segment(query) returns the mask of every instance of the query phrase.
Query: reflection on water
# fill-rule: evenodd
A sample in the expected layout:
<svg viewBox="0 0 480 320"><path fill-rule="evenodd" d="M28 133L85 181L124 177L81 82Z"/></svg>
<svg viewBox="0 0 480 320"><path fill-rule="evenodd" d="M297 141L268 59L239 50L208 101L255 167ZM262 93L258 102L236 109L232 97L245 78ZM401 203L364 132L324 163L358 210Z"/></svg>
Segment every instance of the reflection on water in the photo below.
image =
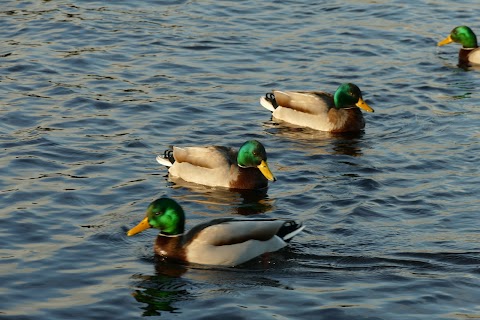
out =
<svg viewBox="0 0 480 320"><path fill-rule="evenodd" d="M479 192L479 67L458 68L458 46L439 48L435 45L454 25L478 23L478 0L457 0L453 11L451 1L376 1L370 0L328 1L150 1L80 1L62 0L37 2L7 1L0 20L4 45L0 58L2 102L0 109L1 182L0 199L0 281L5 298L0 300L0 317L20 319L66 319L77 313L88 319L134 319L148 315L185 318L290 319L442 319L479 318L478 222ZM307 227L286 249L232 269L206 268L163 261L142 261L142 257L153 257L153 230L130 239L124 232L140 218L152 198L164 195L180 201L187 215L187 227L215 217L241 215L283 216L304 221ZM260 191L241 191L211 188L165 179L166 170L155 165L154 153L167 145L240 145L249 138L265 142L272 170L279 180ZM259 95L275 87L335 90L341 82L356 82L378 106L376 114L365 114L365 131L351 135L327 133L271 121L258 102Z"/></svg>
<svg viewBox="0 0 480 320"><path fill-rule="evenodd" d="M172 308L171 303L176 301L178 296L186 293L187 292L177 291L165 290L153 288L145 288L141 290L136 290L131 294L137 301L141 303L146 304L146 306L141 308L144 310L142 314L144 316L156 316L161 315L161 311L173 312L177 309L173 307Z"/></svg>
<svg viewBox="0 0 480 320"><path fill-rule="evenodd" d="M181 313L186 310L180 309L181 301L195 300L195 293L202 285L205 294L204 299L208 298L216 300L221 299L224 293L237 291L248 287L257 288L263 288L267 287L294 290L289 284L273 278L268 275L269 271L278 270L291 265L291 257L287 256L291 253L288 249L259 257L234 268L184 264L172 261L155 255L154 262L155 273L151 275L140 275L136 274L131 277L135 282L135 289L131 295L142 304L143 316L155 316L162 315L162 312L175 313Z"/></svg>
<svg viewBox="0 0 480 320"><path fill-rule="evenodd" d="M177 199L181 204L191 202L202 204L214 212L224 215L228 214L248 216L249 215L264 214L269 212L274 208L273 201L268 198L268 188L257 190L244 190L209 187L185 181L181 179L169 176L169 187L173 189L184 189L182 194Z"/></svg>
<svg viewBox="0 0 480 320"><path fill-rule="evenodd" d="M359 143L364 134L364 131L356 133L348 133L336 134L334 138L336 138L332 141L333 149L333 154L339 154L346 155L354 157L359 157L363 155L361 148L359 145Z"/></svg>
<svg viewBox="0 0 480 320"><path fill-rule="evenodd" d="M302 145L307 150L319 150L323 147L332 149L332 154L339 154L357 157L362 156L362 151L359 144L365 134L364 131L354 132L339 133L323 132L309 128L299 127L288 123L282 122L280 124L272 122L263 122L264 131L268 134L287 139L291 141Z"/></svg>
<svg viewBox="0 0 480 320"><path fill-rule="evenodd" d="M145 305L142 307L143 311L143 316L152 316L161 315L162 312L174 312L179 309L171 305L176 302L189 299L188 284L181 276L188 270L180 264L169 263L162 260L155 263L156 271L156 275L135 275L131 277L137 281L136 285L137 289L131 294L135 299Z"/></svg>
<svg viewBox="0 0 480 320"><path fill-rule="evenodd" d="M472 94L476 92L478 84L474 79L467 79L469 80L463 79L459 81L458 80L453 82L448 85L454 89L455 89L455 94L451 94L451 98L456 99L466 99L471 98ZM473 70L474 66L467 69ZM480 66L478 66L478 70L480 71Z"/></svg>

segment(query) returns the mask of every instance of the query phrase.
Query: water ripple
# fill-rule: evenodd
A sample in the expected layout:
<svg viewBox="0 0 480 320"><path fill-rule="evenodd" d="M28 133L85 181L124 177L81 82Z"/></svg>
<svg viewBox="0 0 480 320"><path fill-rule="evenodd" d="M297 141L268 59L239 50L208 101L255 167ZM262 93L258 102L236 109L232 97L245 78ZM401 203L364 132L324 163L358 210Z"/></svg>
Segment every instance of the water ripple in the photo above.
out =
<svg viewBox="0 0 480 320"><path fill-rule="evenodd" d="M115 1L64 1L35 3L7 1L0 11L3 47L0 51L0 88L3 104L0 108L1 198L0 277L5 297L0 304L0 314L7 319L65 319L74 314L87 318L132 319L146 316L201 319L217 318L374 319L462 319L479 317L478 187L479 183L478 70L457 68L458 45L435 46L454 26L466 24L477 30L474 0L462 0L453 7L446 1L408 1L400 4L387 1L275 2L233 1ZM177 265L153 258L154 231L127 238L125 234L144 214L146 203L163 194L179 200L186 210L188 227L212 217L229 216L289 217L303 221L307 229L292 241L288 248L232 269ZM231 192L169 180L166 169L155 163L155 155L172 145L217 144L237 147L248 139L258 139L266 146L270 165L278 180L262 192ZM355 82L377 112L365 115L366 129L358 134L329 134L276 122L258 103L258 97L273 89L290 89L335 91L340 82Z"/></svg>

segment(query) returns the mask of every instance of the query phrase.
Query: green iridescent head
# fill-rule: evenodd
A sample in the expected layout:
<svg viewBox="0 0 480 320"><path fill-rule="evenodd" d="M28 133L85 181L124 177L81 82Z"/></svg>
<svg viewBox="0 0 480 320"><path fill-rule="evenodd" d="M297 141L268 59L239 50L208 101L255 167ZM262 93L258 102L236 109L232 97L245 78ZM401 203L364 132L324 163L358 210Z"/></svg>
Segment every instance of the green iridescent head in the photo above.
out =
<svg viewBox="0 0 480 320"><path fill-rule="evenodd" d="M342 83L339 87L335 92L334 97L334 104L337 109L346 108L358 107L368 112L374 112L374 110L363 100L361 90L355 85L351 83Z"/></svg>
<svg viewBox="0 0 480 320"><path fill-rule="evenodd" d="M450 35L438 43L438 46L442 46L450 43L455 42L462 44L463 48L476 48L478 47L477 43L477 39L475 34L469 27L465 26L458 26L451 31Z"/></svg>
<svg viewBox="0 0 480 320"><path fill-rule="evenodd" d="M135 227L128 231L127 235L131 236L150 228L158 228L163 234L174 235L182 234L184 232L185 224L185 215L183 210L177 202L169 198L160 198L152 202L151 202L147 209L145 218Z"/></svg>
<svg viewBox="0 0 480 320"><path fill-rule="evenodd" d="M267 179L271 181L275 181L276 180L274 176L270 170L267 163L267 156L266 151L263 145L259 142L255 140L251 140L244 143L240 148L238 152L237 159L237 163L239 167L245 168L249 168L254 167L258 168Z"/></svg>

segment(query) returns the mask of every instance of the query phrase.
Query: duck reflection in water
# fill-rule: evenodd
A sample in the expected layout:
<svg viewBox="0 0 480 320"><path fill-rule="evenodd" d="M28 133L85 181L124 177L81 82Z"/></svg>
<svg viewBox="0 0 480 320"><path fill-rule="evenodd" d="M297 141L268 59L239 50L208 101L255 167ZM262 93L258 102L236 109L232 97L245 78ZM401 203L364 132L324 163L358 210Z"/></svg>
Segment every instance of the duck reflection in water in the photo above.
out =
<svg viewBox="0 0 480 320"><path fill-rule="evenodd" d="M178 196L179 201L186 202L194 202L204 205L213 212L217 212L222 213L222 216L226 214L241 215L245 216L268 213L274 209L273 200L268 197L268 188L252 190L236 189L230 189L210 187L184 181L184 180L172 177L169 177L169 187L183 193Z"/></svg>
<svg viewBox="0 0 480 320"><path fill-rule="evenodd" d="M191 299L191 296L188 290L189 286L188 281L180 277L187 271L186 266L181 264L168 262L160 257L155 257L155 263L156 275L134 275L133 278L139 282L136 285L137 289L132 292L132 296L139 302L145 304L143 308L143 316L159 316L162 312L177 313L179 308L174 307L173 304L180 301Z"/></svg>
<svg viewBox="0 0 480 320"><path fill-rule="evenodd" d="M281 137L295 142L298 144L299 152L303 153L308 152L312 154L320 153L320 155L329 154L341 154L355 157L359 157L363 155L361 146L365 132L364 131L336 133L319 131L308 128L300 127L282 123L264 122L264 129L268 134ZM329 148L334 152L327 152ZM283 152L280 150L275 150L278 152Z"/></svg>
<svg viewBox="0 0 480 320"><path fill-rule="evenodd" d="M132 278L135 282L136 289L131 293L135 300L143 304L143 316L161 316L163 311L163 317L167 313L173 313L177 314L183 312L178 306L184 301L190 301L196 298L192 293L197 289L195 283L203 283L207 285L211 285L216 288L220 287L223 288L230 283L236 285L241 277L243 285L248 285L254 287L278 287L291 289L287 285L276 279L269 278L261 272L262 276L259 276L258 270L265 271L265 265L259 262L264 260L255 259L245 263L239 268L216 267L197 265L189 265L170 260L160 256L154 256L155 275L133 275ZM278 263L283 262L287 260L282 254L276 257ZM221 294L222 290L215 290L211 295ZM272 267L269 263L268 267Z"/></svg>

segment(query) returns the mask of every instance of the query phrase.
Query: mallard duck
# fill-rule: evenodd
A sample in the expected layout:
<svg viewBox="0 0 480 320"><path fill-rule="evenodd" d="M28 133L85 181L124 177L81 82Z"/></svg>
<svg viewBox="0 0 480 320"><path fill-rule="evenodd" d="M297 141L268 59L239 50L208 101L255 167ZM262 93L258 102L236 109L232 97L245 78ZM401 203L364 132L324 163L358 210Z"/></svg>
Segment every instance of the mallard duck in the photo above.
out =
<svg viewBox="0 0 480 320"><path fill-rule="evenodd" d="M272 219L251 219L221 218L198 224L185 234L185 215L181 206L175 201L169 198L159 198L151 203L147 209L145 218L136 226L128 231L127 235L132 236L149 228L158 228L160 232L155 241L154 250L156 254L169 259L191 263L224 266L235 266L250 260L267 252L273 252L285 247L290 239L304 229L302 225L292 220Z"/></svg>
<svg viewBox="0 0 480 320"><path fill-rule="evenodd" d="M348 132L359 131L364 128L365 122L362 113L359 108L369 112L375 112L363 99L361 91L356 85L349 83L343 83L336 91L334 95L323 92L319 92L273 91L260 99L260 104L267 109L271 111L274 118L297 125L327 132Z"/></svg>
<svg viewBox="0 0 480 320"><path fill-rule="evenodd" d="M459 65L480 64L480 48L478 47L476 35L469 27L465 26L458 26L452 30L450 34L444 39L442 41L438 42L438 46L442 46L450 43L455 42L462 44L462 47L459 52Z"/></svg>
<svg viewBox="0 0 480 320"><path fill-rule="evenodd" d="M218 187L223 187L235 189L259 189L267 187L269 181L277 180L270 170L267 163L267 156L264 146L259 142L255 140L251 140L244 143L238 151L228 147L218 146L196 147L173 147L173 150L166 150L163 156L159 155L156 159L159 163L168 167L171 176L180 178L187 181L209 186Z"/></svg>

